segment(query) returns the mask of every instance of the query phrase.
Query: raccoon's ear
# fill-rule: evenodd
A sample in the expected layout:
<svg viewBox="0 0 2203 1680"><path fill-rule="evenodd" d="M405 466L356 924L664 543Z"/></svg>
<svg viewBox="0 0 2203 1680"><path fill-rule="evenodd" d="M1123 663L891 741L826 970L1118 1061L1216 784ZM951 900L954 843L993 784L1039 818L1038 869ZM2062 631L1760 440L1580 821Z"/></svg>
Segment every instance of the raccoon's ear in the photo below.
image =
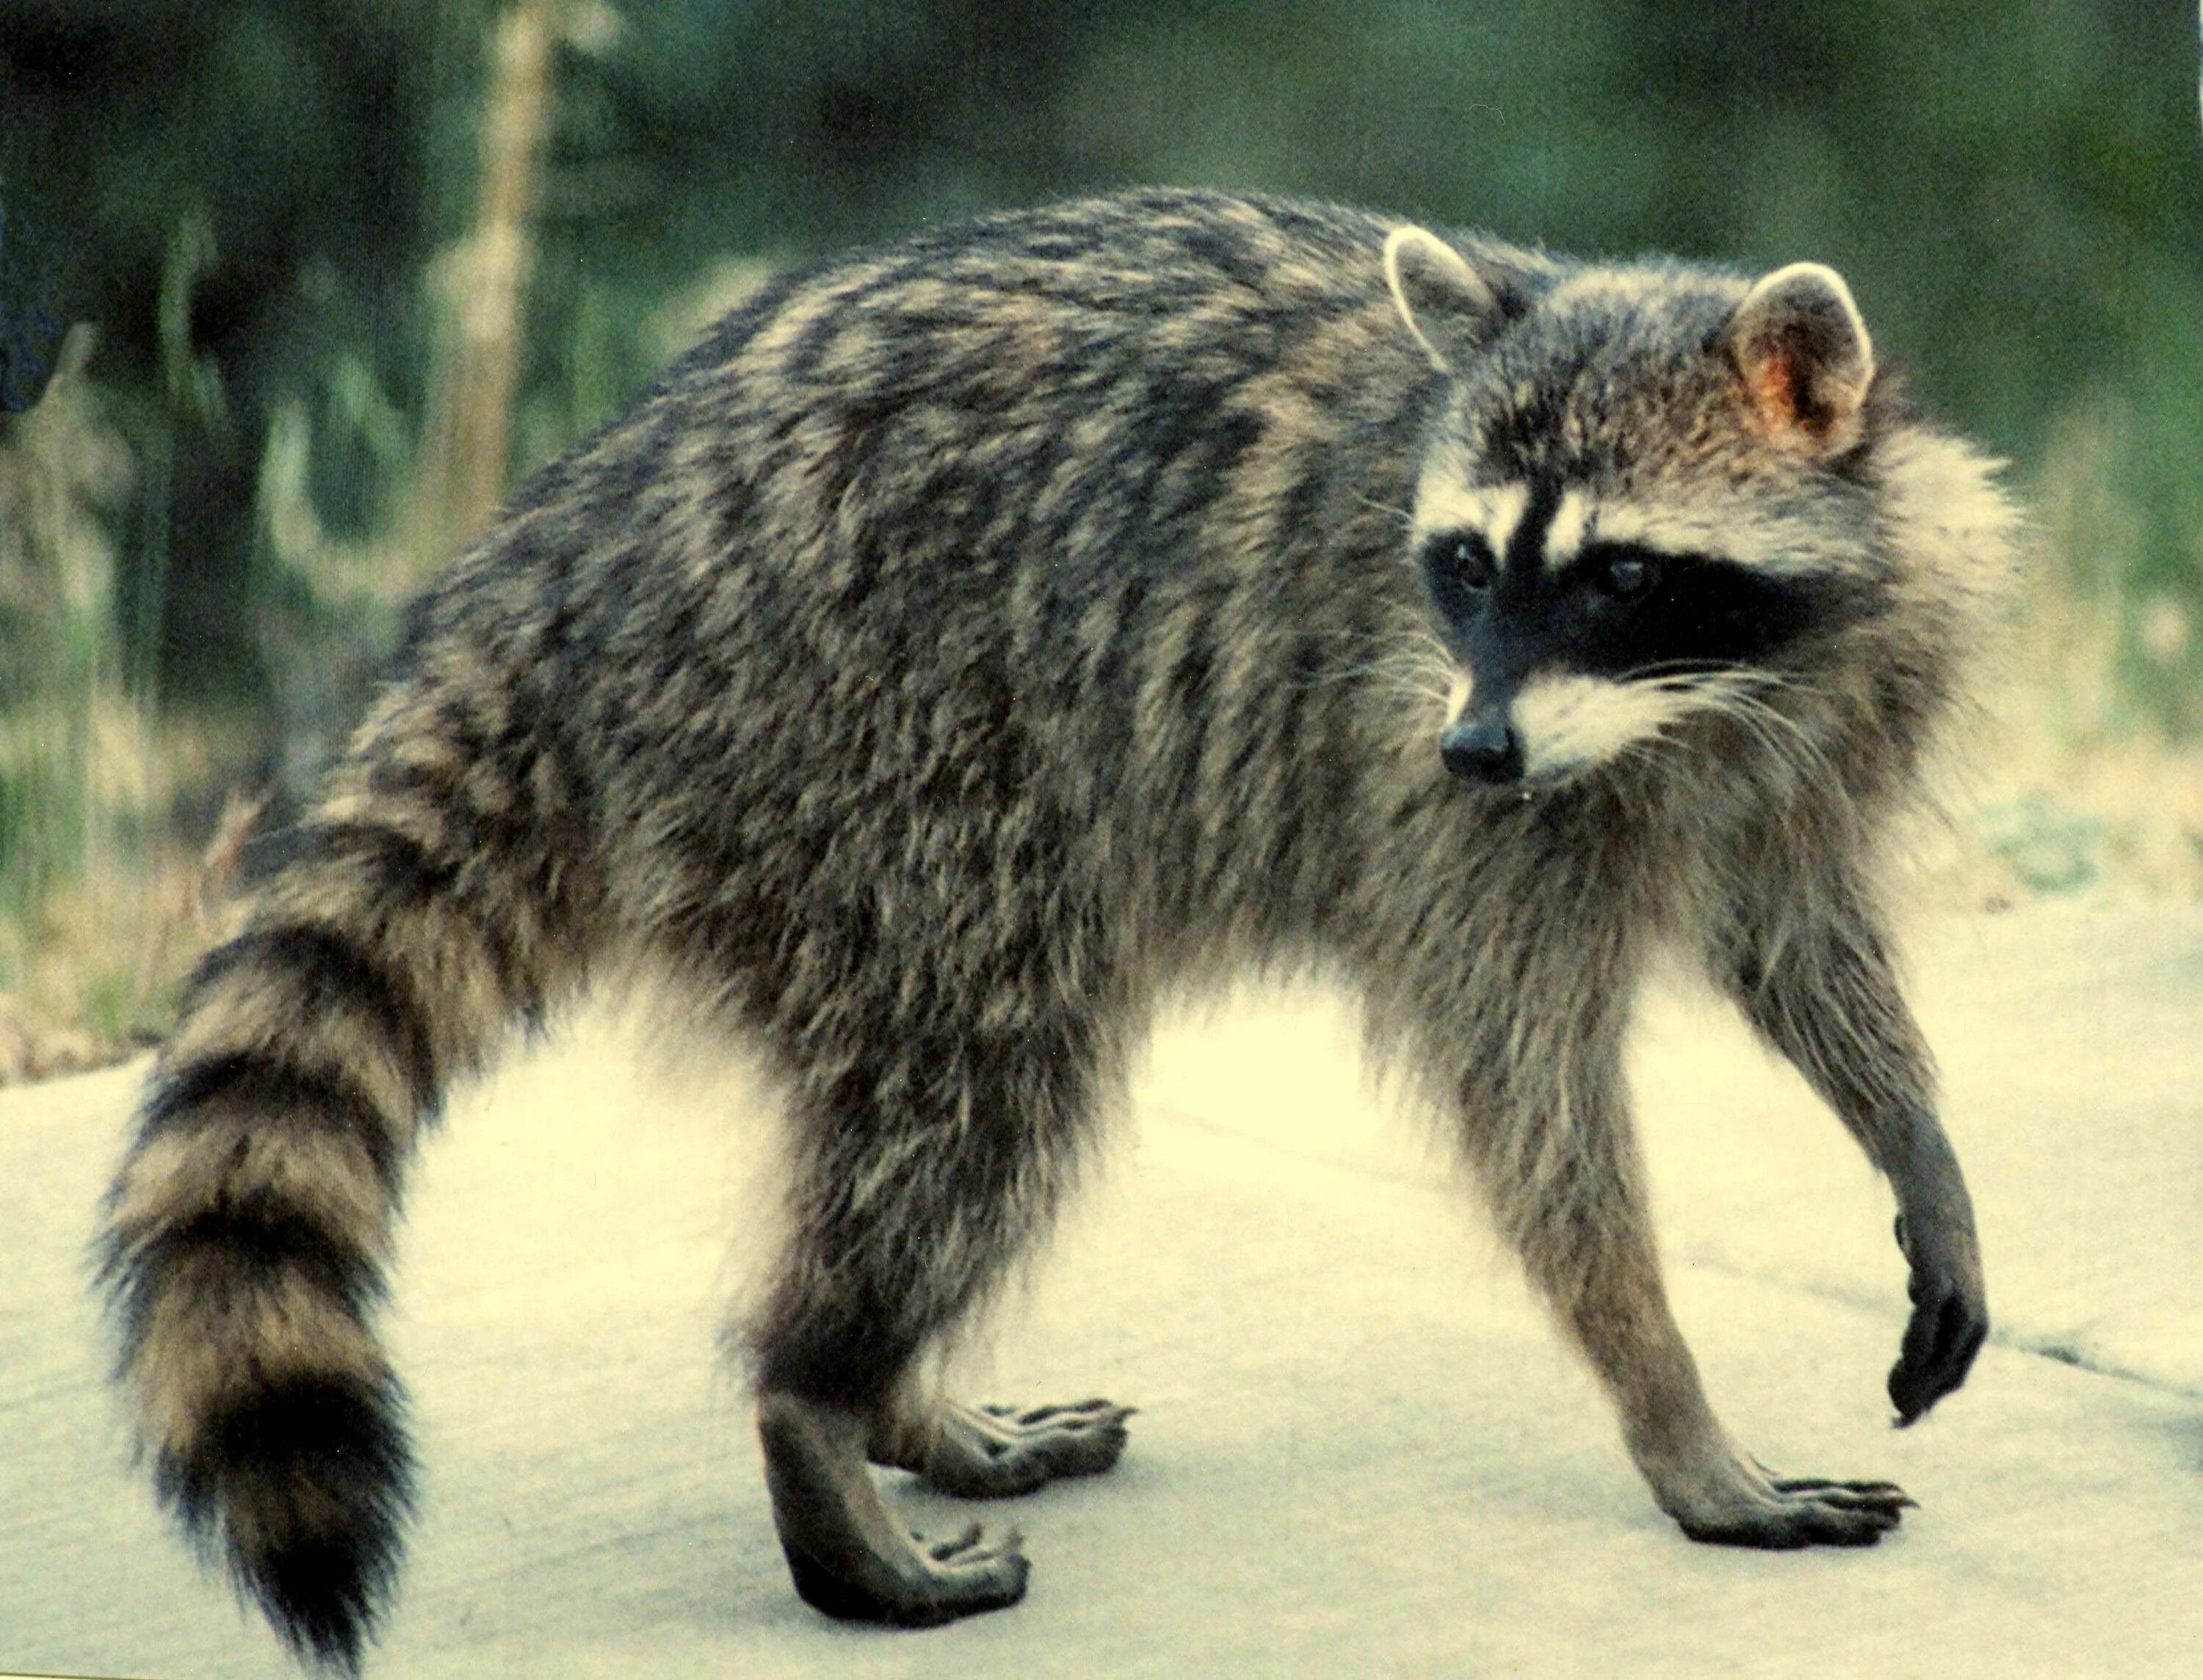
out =
<svg viewBox="0 0 2203 1680"><path fill-rule="evenodd" d="M1739 305L1729 327L1728 346L1744 380L1747 404L1763 428L1778 442L1804 453L1827 456L1847 448L1859 437L1861 410L1875 368L1871 341L1848 287L1837 272L1822 264L1800 262L1778 269L1758 280Z"/></svg>
<svg viewBox="0 0 2203 1680"><path fill-rule="evenodd" d="M1439 373L1450 373L1453 367L1444 346L1479 339L1505 310L1497 292L1458 251L1425 227L1407 226L1393 229L1385 240L1382 256L1386 283L1401 318Z"/></svg>

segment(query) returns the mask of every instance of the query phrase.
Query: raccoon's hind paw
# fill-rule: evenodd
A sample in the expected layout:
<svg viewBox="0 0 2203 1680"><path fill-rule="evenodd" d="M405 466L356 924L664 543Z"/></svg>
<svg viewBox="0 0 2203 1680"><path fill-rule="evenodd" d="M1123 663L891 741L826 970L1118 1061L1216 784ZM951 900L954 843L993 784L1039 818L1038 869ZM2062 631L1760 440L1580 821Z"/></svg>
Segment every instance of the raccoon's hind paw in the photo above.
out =
<svg viewBox="0 0 2203 1680"><path fill-rule="evenodd" d="M759 1398L759 1429L775 1521L796 1591L807 1603L832 1618L908 1627L930 1627L1016 1603L1025 1594L1029 1568L1016 1531L991 1540L977 1524L947 1539L933 1540L902 1530L892 1520L865 1465L867 1421L858 1414L778 1392Z"/></svg>
<svg viewBox="0 0 2203 1680"><path fill-rule="evenodd" d="M1098 1399L1022 1409L996 1404L977 1408L937 1398L915 1417L900 1416L891 1431L875 1430L874 1460L908 1470L937 1490L962 1499L1005 1497L1025 1494L1059 1478L1099 1474L1114 1466L1127 1443L1126 1422L1135 1409Z"/></svg>
<svg viewBox="0 0 2203 1680"><path fill-rule="evenodd" d="M1020 1551L1021 1537L1013 1531L998 1541L989 1542L980 1525L975 1524L947 1540L933 1541L913 1530L912 1558L922 1566L848 1571L847 1558L818 1556L783 1532L783 1550L798 1595L814 1608L836 1619L869 1622L916 1629L933 1626L1017 1603L1025 1595L1030 1565ZM883 1559L867 1558L868 1565L886 1563Z"/></svg>

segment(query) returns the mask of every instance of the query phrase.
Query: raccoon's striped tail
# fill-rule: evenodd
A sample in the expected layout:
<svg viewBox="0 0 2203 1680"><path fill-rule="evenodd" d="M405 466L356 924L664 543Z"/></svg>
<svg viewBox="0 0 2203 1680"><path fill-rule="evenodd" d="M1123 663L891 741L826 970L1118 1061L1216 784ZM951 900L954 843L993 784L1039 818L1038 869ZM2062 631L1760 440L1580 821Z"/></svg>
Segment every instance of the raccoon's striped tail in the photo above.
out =
<svg viewBox="0 0 2203 1680"><path fill-rule="evenodd" d="M453 725L453 706L399 698L365 733L334 793L299 828L298 850L261 893L246 930L205 959L189 984L180 1023L154 1071L128 1153L106 1203L99 1258L121 1341L118 1376L132 1392L161 1497L205 1550L215 1552L302 1658L354 1672L394 1574L412 1483L401 1388L373 1334L405 1170L416 1137L452 1078L479 1064L516 1017L540 1011L580 958L579 870L558 852L563 822L544 762L507 731Z"/></svg>

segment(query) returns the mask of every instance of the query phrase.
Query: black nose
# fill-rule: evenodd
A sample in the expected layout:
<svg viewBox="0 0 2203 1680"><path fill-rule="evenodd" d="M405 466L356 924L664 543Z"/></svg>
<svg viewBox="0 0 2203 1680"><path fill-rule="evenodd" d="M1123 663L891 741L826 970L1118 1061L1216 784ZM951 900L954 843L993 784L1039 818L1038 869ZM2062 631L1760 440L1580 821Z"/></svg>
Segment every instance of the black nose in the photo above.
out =
<svg viewBox="0 0 2203 1680"><path fill-rule="evenodd" d="M1449 771L1466 781L1488 786L1503 786L1521 781L1525 767L1521 742L1503 715L1476 721L1462 721L1448 726L1440 737L1440 757Z"/></svg>

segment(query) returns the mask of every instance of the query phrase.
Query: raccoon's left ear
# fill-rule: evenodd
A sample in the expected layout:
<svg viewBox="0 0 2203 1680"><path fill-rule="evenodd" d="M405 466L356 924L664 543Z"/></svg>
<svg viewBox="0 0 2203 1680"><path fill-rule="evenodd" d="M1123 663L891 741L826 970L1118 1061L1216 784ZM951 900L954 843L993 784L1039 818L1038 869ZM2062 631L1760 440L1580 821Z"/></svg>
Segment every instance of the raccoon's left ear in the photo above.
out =
<svg viewBox="0 0 2203 1680"><path fill-rule="evenodd" d="M1764 430L1779 443L1804 453L1817 456L1837 453L1856 443L1860 433L1860 415L1875 368L1872 343L1850 292L1840 274L1822 264L1798 262L1777 270L1757 281L1739 305L1728 329L1729 349L1743 377L1747 404Z"/></svg>
<svg viewBox="0 0 2203 1680"><path fill-rule="evenodd" d="M1450 373L1453 367L1444 346L1453 341L1480 339L1506 311L1497 292L1456 250L1426 228L1406 225L1391 232L1383 248L1383 264L1387 286L1402 320L1439 373Z"/></svg>

